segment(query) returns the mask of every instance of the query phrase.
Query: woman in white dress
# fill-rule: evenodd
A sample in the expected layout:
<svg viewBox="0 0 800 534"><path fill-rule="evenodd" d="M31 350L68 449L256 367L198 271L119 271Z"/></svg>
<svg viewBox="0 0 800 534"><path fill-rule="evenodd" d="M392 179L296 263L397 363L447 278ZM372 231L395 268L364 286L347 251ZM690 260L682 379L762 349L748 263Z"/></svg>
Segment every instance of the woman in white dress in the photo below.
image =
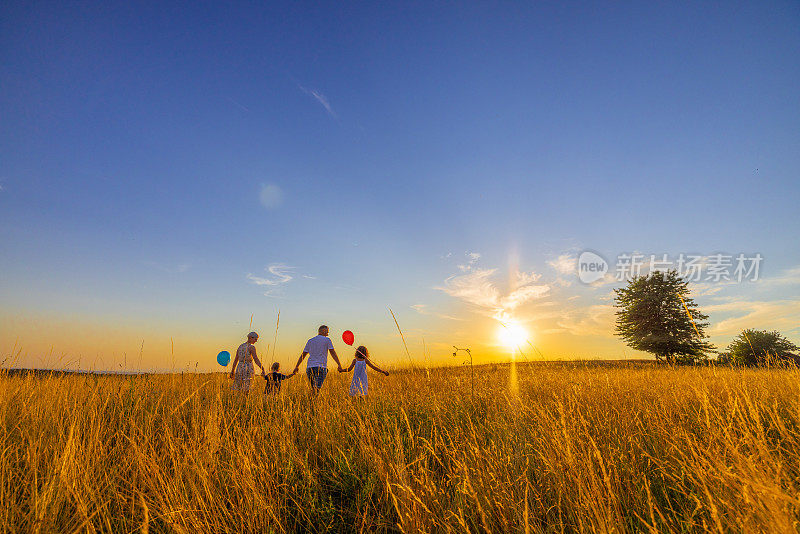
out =
<svg viewBox="0 0 800 534"><path fill-rule="evenodd" d="M252 379L254 375L254 362L261 370L261 374L264 375L265 371L263 366L258 358L254 344L258 339L258 333L252 332L247 335L247 341L238 347L230 375L233 380L232 389L236 391L242 391L249 392Z"/></svg>
<svg viewBox="0 0 800 534"><path fill-rule="evenodd" d="M388 372L381 369L370 362L368 350L365 346L359 346L355 352L355 356L349 367L341 372L348 372L354 369L354 372L349 391L351 396L363 396L367 395L368 389L368 382L366 370L367 365L376 371L388 376Z"/></svg>

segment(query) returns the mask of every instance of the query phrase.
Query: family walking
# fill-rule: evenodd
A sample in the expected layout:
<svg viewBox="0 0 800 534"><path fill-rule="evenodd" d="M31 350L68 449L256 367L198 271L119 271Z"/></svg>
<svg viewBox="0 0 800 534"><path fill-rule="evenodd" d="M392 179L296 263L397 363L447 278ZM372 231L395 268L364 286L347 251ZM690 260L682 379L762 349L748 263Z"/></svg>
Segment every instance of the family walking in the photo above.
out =
<svg viewBox="0 0 800 534"><path fill-rule="evenodd" d="M369 352L365 346L359 346L356 350L353 360L347 368L343 368L329 336L329 328L323 325L318 328L318 335L308 340L292 373L288 375L279 372L280 366L278 362L272 363L271 370L268 374L258 357L254 344L258 339L257 332L250 332L245 343L241 344L237 350L230 375L233 380L232 390L249 391L255 372L254 364L261 369L261 374L267 382L265 393L276 393L280 391L282 381L292 377L297 373L303 360L308 357L306 373L310 386L315 394L319 393L327 375L328 353L332 357L340 373L354 371L349 390L350 396L360 396L367 395L368 389L367 366L387 376L389 373L375 366L370 360Z"/></svg>

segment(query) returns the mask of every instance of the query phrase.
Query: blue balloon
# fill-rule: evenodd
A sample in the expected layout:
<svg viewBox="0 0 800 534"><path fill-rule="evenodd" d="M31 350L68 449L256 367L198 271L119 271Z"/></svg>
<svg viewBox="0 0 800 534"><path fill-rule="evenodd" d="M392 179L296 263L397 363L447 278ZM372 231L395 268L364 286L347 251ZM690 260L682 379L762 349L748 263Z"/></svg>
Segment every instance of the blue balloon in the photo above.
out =
<svg viewBox="0 0 800 534"><path fill-rule="evenodd" d="M227 351L221 351L217 356L217 360L218 364L224 367L227 366L230 362L231 354Z"/></svg>

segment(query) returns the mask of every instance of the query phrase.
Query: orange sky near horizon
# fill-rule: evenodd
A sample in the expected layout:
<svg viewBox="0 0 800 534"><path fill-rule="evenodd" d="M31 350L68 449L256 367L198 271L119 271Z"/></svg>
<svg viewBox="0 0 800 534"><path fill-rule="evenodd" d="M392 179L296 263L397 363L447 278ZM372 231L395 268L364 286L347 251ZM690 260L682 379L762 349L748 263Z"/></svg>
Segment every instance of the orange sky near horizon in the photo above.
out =
<svg viewBox="0 0 800 534"><path fill-rule="evenodd" d="M504 345L500 320L516 322L527 335L515 355L516 360L625 359L652 358L648 354L632 350L614 335L613 288L621 285L610 277L591 284L580 284L568 274L573 261L566 255L550 262L554 273L520 272L512 260L505 286L497 270L478 267L479 254L469 254L467 263L459 266L459 274L448 278L443 286L435 287L440 296L423 304L401 304L392 308L406 340L408 355L389 308L375 303L376 298L348 291L341 297L320 301L253 294L236 303L205 304L201 295L189 302L152 299L139 302L122 299L89 300L72 307L66 302L47 302L38 309L0 305L0 358L4 367L55 368L107 371L220 371L215 355L222 350L234 351L251 329L261 334L257 348L266 363L280 362L283 369L292 369L307 339L315 334L319 324L328 324L334 345L345 363L350 361L354 349L344 344L340 333L352 329L357 344L367 345L374 359L389 367L450 365L464 360L452 357L453 347L470 348L476 363L510 361L511 349ZM744 328L779 330L796 344L800 339L800 302L786 291L800 286L800 269L792 268L747 284L689 284L700 310L710 315L707 333L718 349L723 349ZM275 347L275 325L280 310L280 324Z"/></svg>
<svg viewBox="0 0 800 534"><path fill-rule="evenodd" d="M149 326L141 320L120 324L98 318L66 317L45 313L10 314L0 313L0 347L6 368L49 368L106 371L223 371L216 361L216 354L223 349L233 352L244 339L249 324L238 325L183 324L179 322ZM511 361L511 351L502 344L499 334L501 326L492 318L478 317L465 321L448 336L432 332L427 335L416 326L403 330L409 356L390 315L382 328L361 331L353 324L339 329L331 323L331 337L338 354L349 363L354 349L342 341L341 332L348 328L356 333L356 344L368 345L373 358L391 366L426 365L437 366L459 364L464 357L452 358L453 345L471 349L476 363ZM314 334L317 325L301 325L282 314L275 348L273 344L276 315L268 318L254 317L253 327L261 336L256 346L263 361L280 361L283 370L293 366L306 340ZM530 344L524 342L514 356L518 360L565 359L586 358L586 340L578 336L536 333L528 326ZM597 349L593 358L616 359L649 356L629 350L616 339L592 336L591 346ZM403 319L400 315L397 319L403 329Z"/></svg>

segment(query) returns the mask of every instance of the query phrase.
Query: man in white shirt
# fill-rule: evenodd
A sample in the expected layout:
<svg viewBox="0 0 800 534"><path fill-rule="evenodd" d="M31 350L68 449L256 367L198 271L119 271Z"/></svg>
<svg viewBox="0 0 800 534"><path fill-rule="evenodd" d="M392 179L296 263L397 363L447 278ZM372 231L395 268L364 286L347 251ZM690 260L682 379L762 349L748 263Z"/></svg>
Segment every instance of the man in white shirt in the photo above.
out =
<svg viewBox="0 0 800 534"><path fill-rule="evenodd" d="M327 365L328 351L336 363L339 371L342 372L342 367L333 346L332 342L328 336L329 330L325 324L318 328L318 335L308 340L300 357L297 362L294 372L298 371L303 359L308 356L307 368L306 372L313 392L318 393L327 375Z"/></svg>

